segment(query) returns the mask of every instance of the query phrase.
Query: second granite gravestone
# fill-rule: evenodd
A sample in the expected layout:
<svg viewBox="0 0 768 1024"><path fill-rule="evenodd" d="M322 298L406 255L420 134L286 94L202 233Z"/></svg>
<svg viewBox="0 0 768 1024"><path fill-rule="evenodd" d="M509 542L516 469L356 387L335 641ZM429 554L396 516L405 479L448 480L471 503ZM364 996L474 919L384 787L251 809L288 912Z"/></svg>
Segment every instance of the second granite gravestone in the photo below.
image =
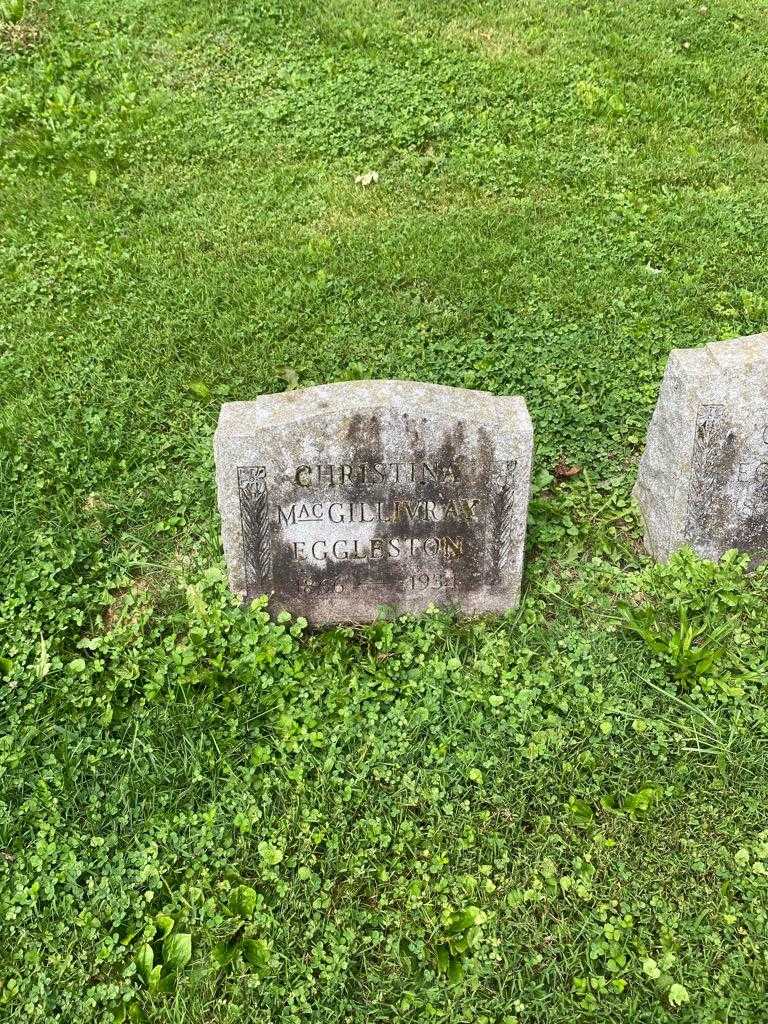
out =
<svg viewBox="0 0 768 1024"><path fill-rule="evenodd" d="M658 402L652 419L634 493L645 519L647 549L661 561L682 545L690 545L700 556L715 560L732 547L752 554L754 563L768 561L768 334L759 334L685 350L671 351Z"/></svg>
<svg viewBox="0 0 768 1024"><path fill-rule="evenodd" d="M468 614L505 611L519 602L533 445L532 425L523 399L407 381L362 381L321 386L223 405L214 442L223 539L232 589L247 599L268 593L273 611L285 609L316 624L371 621L383 605L405 612L419 612L431 604L454 607Z"/></svg>

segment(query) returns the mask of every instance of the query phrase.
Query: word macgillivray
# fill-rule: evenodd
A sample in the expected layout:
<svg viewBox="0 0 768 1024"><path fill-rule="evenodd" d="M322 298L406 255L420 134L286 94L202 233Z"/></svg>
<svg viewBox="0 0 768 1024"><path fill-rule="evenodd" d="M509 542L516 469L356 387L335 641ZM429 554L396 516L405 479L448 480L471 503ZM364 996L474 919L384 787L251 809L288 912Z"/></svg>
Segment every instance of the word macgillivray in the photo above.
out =
<svg viewBox="0 0 768 1024"><path fill-rule="evenodd" d="M477 519L481 498L470 498L441 502L425 499L398 499L367 502L363 501L343 502L298 502L276 508L276 525L285 526L307 523L392 523L413 521L434 522L448 522L453 521L470 522Z"/></svg>

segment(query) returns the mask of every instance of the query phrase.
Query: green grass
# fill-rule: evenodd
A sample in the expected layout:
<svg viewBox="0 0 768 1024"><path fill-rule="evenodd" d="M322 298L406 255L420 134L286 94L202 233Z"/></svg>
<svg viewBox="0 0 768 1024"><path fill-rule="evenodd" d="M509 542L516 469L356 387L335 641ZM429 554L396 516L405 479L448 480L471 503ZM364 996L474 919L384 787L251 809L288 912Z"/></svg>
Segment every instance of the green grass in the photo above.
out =
<svg viewBox="0 0 768 1024"><path fill-rule="evenodd" d="M762 1023L766 1016L768 904L767 572L747 575L738 559L713 569L684 555L658 570L643 555L629 490L669 349L765 329L768 316L768 37L763 3L566 0L290 3L0 0L0 988L0 1020L73 1024L127 1018L182 1024L266 1021L619 1022ZM234 608L222 579L211 443L220 402L282 389L295 373L301 385L358 377L407 377L526 396L536 427L536 473L523 606L503 619L460 623L440 616L318 633ZM571 481L552 478L558 460L584 467ZM354 177L376 169L380 182L364 189ZM678 642L690 622L692 650Z"/></svg>

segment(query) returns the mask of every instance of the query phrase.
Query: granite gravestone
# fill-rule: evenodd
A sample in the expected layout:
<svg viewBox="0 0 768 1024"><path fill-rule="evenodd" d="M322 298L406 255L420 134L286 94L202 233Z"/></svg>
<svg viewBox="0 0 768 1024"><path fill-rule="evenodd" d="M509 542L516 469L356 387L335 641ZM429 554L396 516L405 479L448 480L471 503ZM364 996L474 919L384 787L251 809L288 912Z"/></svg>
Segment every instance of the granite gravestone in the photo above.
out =
<svg viewBox="0 0 768 1024"><path fill-rule="evenodd" d="M361 381L314 387L223 405L214 442L223 539L232 590L248 599L268 593L272 611L286 610L315 624L371 621L383 606L416 613L431 604L454 607L465 613L499 612L516 605L519 599L532 458L532 426L524 399L406 381Z"/></svg>
<svg viewBox="0 0 768 1024"><path fill-rule="evenodd" d="M726 551L733 548L752 553L754 563L768 560L768 333L709 344L697 349L673 350L670 356L639 469L638 479L633 493L642 510L646 527L646 548L661 562L680 546L689 545L701 556L715 561Z"/></svg>

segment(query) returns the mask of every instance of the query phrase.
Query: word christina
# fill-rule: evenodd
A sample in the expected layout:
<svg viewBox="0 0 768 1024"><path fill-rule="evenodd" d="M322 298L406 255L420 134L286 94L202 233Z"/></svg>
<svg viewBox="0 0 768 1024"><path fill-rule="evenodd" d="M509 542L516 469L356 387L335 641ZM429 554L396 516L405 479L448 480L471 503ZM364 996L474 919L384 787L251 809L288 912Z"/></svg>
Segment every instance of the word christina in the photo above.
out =
<svg viewBox="0 0 768 1024"><path fill-rule="evenodd" d="M460 476L455 466L448 464L431 464L427 462L394 462L390 463L368 462L346 464L308 464L300 465L296 468L293 480L298 486L307 487L321 485L329 485L389 483L423 483L436 482L440 483L459 482Z"/></svg>
<svg viewBox="0 0 768 1024"><path fill-rule="evenodd" d="M455 558L462 557L464 553L464 537L428 536L429 537L387 538L376 537L366 541L344 538L335 540L293 541L289 543L291 560L301 562L310 560L323 562L328 560L343 561L373 561L411 557L420 553L447 558Z"/></svg>

